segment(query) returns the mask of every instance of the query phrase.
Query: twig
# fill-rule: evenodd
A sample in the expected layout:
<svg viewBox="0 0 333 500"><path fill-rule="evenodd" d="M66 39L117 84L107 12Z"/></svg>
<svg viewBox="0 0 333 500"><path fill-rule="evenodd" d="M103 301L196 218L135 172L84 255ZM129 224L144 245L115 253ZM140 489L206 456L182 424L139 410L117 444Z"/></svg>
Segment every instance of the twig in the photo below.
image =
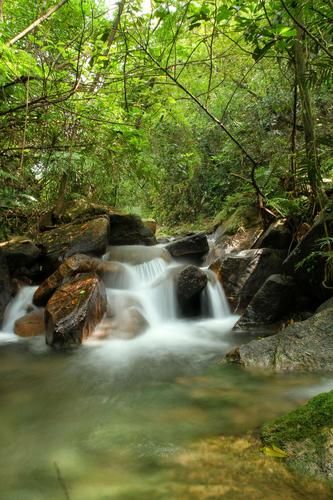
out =
<svg viewBox="0 0 333 500"><path fill-rule="evenodd" d="M70 496L65 482L61 474L61 472L56 462L54 462L54 466L56 471L57 477L57 479L64 493L66 500L70 500Z"/></svg>

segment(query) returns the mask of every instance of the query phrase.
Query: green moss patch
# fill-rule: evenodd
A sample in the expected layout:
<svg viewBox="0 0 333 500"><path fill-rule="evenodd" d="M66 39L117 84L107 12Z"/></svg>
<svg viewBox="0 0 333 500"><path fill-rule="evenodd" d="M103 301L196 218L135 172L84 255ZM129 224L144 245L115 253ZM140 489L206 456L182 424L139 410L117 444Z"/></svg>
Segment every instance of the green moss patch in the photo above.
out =
<svg viewBox="0 0 333 500"><path fill-rule="evenodd" d="M284 446L290 442L300 441L306 439L311 439L315 441L319 438L321 429L333 427L333 391L321 394L310 400L307 404L263 427L262 432L262 439L265 444L269 445Z"/></svg>

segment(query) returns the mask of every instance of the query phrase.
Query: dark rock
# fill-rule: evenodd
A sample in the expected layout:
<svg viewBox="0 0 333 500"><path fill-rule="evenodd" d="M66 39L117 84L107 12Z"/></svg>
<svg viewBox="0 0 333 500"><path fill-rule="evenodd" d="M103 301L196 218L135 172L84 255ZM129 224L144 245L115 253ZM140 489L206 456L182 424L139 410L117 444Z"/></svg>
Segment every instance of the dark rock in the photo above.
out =
<svg viewBox="0 0 333 500"><path fill-rule="evenodd" d="M207 265L212 265L213 263L231 253L238 252L251 248L257 240L261 230L258 226L253 227L246 229L239 229L236 233L231 235L226 231L225 226L222 224L216 228L213 238L214 243L211 247L209 253L206 258Z"/></svg>
<svg viewBox="0 0 333 500"><path fill-rule="evenodd" d="M156 244L156 239L151 229L144 225L144 224L140 217L133 215L112 214L110 217L110 245L152 245Z"/></svg>
<svg viewBox="0 0 333 500"><path fill-rule="evenodd" d="M260 368L273 370L277 372L292 371L310 372L317 371L326 371L333 370L333 308L329 308L313 316L307 320L295 323L289 326L284 330L276 335L258 340L254 340L247 344L239 347L227 355L227 359L231 362L235 362L241 364L246 367Z"/></svg>
<svg viewBox="0 0 333 500"><path fill-rule="evenodd" d="M268 277L272 274L280 274L284 253L280 251L271 249L251 249L228 255L219 262L219 268L217 273L221 280L227 297L231 305L233 305L236 311L243 311Z"/></svg>
<svg viewBox="0 0 333 500"><path fill-rule="evenodd" d="M41 249L36 246L31 240L22 238L18 238L9 241L2 244L2 249L7 259L7 262L11 273L17 275L19 270L22 268L28 268L32 266L39 258L41 254Z"/></svg>
<svg viewBox="0 0 333 500"><path fill-rule="evenodd" d="M106 310L107 304L105 287L96 274L90 273L77 275L70 281L66 283L56 290L47 304L45 312L46 338L47 344L57 347L64 347L77 345L81 344L83 339L89 336L102 318Z"/></svg>
<svg viewBox="0 0 333 500"><path fill-rule="evenodd" d="M112 273L118 270L116 265L118 264L100 260L83 254L75 254L64 261L53 274L46 279L37 289L33 297L33 302L37 307L45 306L48 301L57 288L63 283L65 279L80 273L86 273L93 272L102 275Z"/></svg>
<svg viewBox="0 0 333 500"><path fill-rule="evenodd" d="M305 288L308 294L317 305L331 296L333 283L327 283L326 269L327 261L319 252L320 248L318 244L318 240L327 236L333 234L333 212L323 211L317 218L315 222L303 236L297 245L283 263L283 272L294 276L298 283L301 290ZM307 258L307 261L300 265L301 262ZM308 257L312 254L311 258Z"/></svg>
<svg viewBox="0 0 333 500"><path fill-rule="evenodd" d="M5 310L12 297L12 287L7 260L2 250L0 248L0 327L2 326L4 315Z"/></svg>
<svg viewBox="0 0 333 500"><path fill-rule="evenodd" d="M154 235L156 234L157 226L157 222L153 219L142 219L142 221L145 227L147 227L152 233Z"/></svg>
<svg viewBox="0 0 333 500"><path fill-rule="evenodd" d="M207 284L207 277L205 273L195 266L189 265L180 272L176 279L176 289L178 302L182 315L186 317L193 317L201 315L201 294Z"/></svg>
<svg viewBox="0 0 333 500"><path fill-rule="evenodd" d="M97 255L102 255L106 250L108 244L109 234L109 221L107 217L101 217L81 223L76 223L64 225L46 232L42 233L38 236L37 243L44 247L50 268L55 269L59 263L59 259L70 256L76 253L81 253Z"/></svg>
<svg viewBox="0 0 333 500"><path fill-rule="evenodd" d="M253 248L270 248L275 249L288 250L292 242L292 232L286 219L280 219L270 225L266 231L260 236L253 246Z"/></svg>
<svg viewBox="0 0 333 500"><path fill-rule="evenodd" d="M332 308L333 308L333 297L331 297L324 302L317 308L316 313L321 312L327 309Z"/></svg>
<svg viewBox="0 0 333 500"><path fill-rule="evenodd" d="M21 337L29 337L40 336L45 335L44 312L43 310L35 310L23 316L17 320L14 325L14 333Z"/></svg>
<svg viewBox="0 0 333 500"><path fill-rule="evenodd" d="M241 329L250 325L257 326L257 324L270 324L282 319L284 315L290 311L293 307L295 302L295 282L293 277L275 274L269 277L254 296L250 302L241 318L238 322L235 327Z"/></svg>
<svg viewBox="0 0 333 500"><path fill-rule="evenodd" d="M201 233L196 234L192 235L179 239L175 240L168 244L166 248L173 257L178 258L191 257L193 256L202 258L208 251L209 247L206 235Z"/></svg>

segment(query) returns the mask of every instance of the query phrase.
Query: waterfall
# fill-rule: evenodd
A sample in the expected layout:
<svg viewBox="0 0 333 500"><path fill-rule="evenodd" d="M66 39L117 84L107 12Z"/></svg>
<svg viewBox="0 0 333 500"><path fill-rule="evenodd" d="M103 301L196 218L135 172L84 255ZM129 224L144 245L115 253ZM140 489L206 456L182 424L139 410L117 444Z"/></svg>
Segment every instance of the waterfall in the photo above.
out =
<svg viewBox="0 0 333 500"><path fill-rule="evenodd" d="M105 317L95 330L93 337L88 342L95 344L104 339L111 343L114 349L126 340L127 345L131 345L138 349L151 349L153 345L162 347L187 349L194 345L201 346L206 343L223 341L224 334L229 332L238 318L231 314L223 289L215 274L207 268L201 268L207 276L207 285L201 295L201 316L190 320L182 318L178 306L176 286L176 276L184 268L184 264L177 264L163 247L146 247L137 245L113 247L101 258L115 263L115 271L106 276L106 288L108 307ZM32 300L36 287L24 287L7 308L1 337L5 333L13 335L15 321L33 307Z"/></svg>
<svg viewBox="0 0 333 500"><path fill-rule="evenodd" d="M32 300L34 293L37 288L36 286L25 286L20 289L17 295L9 305L5 312L2 330L5 333L13 333L15 321L22 316L26 314L29 307L34 308L32 305Z"/></svg>

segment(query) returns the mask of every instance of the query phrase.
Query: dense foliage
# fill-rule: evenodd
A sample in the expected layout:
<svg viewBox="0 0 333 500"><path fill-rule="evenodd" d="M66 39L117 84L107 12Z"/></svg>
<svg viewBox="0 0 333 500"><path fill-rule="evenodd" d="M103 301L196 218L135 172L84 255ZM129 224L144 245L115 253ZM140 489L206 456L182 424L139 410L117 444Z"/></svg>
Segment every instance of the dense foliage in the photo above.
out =
<svg viewBox="0 0 333 500"><path fill-rule="evenodd" d="M266 216L292 215L299 218L311 217L326 201L325 189L332 187L332 121L333 3L329 0L265 0L232 2L228 0L152 0L150 10L138 0L111 2L92 0L38 0L32 4L27 0L1 0L0 116L2 132L0 142L0 209L6 215L9 209L54 207L56 213L62 212L64 200L84 196L95 202L102 202L154 216L170 224L194 221L201 217L225 218L237 212L236 224L242 224L250 207L260 207Z"/></svg>

